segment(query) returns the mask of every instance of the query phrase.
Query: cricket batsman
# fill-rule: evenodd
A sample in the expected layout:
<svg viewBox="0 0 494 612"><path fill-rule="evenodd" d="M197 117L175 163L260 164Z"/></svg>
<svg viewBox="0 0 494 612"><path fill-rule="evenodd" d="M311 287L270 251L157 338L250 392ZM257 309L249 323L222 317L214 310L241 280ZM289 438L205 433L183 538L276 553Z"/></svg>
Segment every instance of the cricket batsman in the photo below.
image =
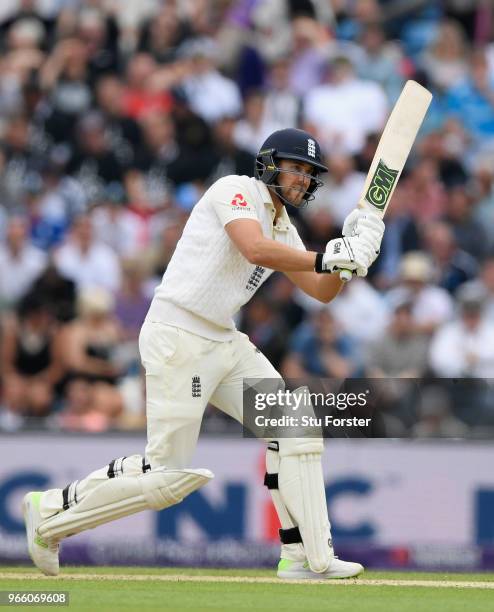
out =
<svg viewBox="0 0 494 612"><path fill-rule="evenodd" d="M270 134L256 157L255 178L227 175L213 184L194 207L168 267L156 292L140 334L139 347L146 378L147 442L144 455L122 457L63 488L27 493L22 502L30 554L35 565L46 575L59 574L59 543L63 538L145 509L161 510L179 502L214 477L209 470L188 468L196 445L204 410L209 402L242 423L243 417L243 378L272 379L282 386L281 376L258 349L235 326L233 317L275 270L284 273L300 289L323 303L331 302L343 285L338 272L344 269L363 277L378 254L384 229L383 221L373 212L356 209L346 219L341 237L328 242L325 253L308 252L288 216L289 208L307 206L321 183L318 176L328 170L322 162L319 144L309 133L298 129L283 129ZM333 551L321 462L323 447L322 437L268 439L265 484L269 489L280 520L281 557L277 575L284 579L344 578L359 575L364 569L359 563L340 561Z"/></svg>

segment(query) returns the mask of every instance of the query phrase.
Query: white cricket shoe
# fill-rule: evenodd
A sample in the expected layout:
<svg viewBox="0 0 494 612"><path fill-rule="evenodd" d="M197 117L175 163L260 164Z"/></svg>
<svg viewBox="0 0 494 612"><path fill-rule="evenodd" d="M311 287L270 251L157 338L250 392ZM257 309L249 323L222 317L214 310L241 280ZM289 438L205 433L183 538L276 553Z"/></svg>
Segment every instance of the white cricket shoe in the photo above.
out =
<svg viewBox="0 0 494 612"><path fill-rule="evenodd" d="M364 569L362 565L358 563L343 561L334 556L327 570L321 573L316 573L311 570L307 561L294 561L285 559L281 559L278 565L277 576L282 579L313 580L339 579L355 577L363 573Z"/></svg>
<svg viewBox="0 0 494 612"><path fill-rule="evenodd" d="M26 529L29 553L34 564L46 575L55 576L59 574L59 547L58 543L46 541L38 534L37 529L42 520L39 509L42 492L31 492L26 494L23 500L23 512Z"/></svg>

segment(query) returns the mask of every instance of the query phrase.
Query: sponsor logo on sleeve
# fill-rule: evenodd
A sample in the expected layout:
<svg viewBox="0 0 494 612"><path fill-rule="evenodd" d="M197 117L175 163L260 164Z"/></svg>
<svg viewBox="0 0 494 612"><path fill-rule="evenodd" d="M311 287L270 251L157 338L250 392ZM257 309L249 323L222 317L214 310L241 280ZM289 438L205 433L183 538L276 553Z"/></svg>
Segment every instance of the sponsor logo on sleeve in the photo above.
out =
<svg viewBox="0 0 494 612"><path fill-rule="evenodd" d="M244 197L242 193L237 193L232 200L231 205L235 207L241 206L239 207L244 207L248 206L248 204Z"/></svg>

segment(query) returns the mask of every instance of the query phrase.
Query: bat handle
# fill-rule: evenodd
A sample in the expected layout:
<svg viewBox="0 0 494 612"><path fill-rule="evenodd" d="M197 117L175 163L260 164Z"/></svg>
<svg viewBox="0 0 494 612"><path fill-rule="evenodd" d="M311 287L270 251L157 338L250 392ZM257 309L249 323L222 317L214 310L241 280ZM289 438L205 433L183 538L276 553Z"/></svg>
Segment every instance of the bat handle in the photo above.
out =
<svg viewBox="0 0 494 612"><path fill-rule="evenodd" d="M340 269L340 280L346 282L350 281L352 278L352 271L346 269L342 269L341 271Z"/></svg>

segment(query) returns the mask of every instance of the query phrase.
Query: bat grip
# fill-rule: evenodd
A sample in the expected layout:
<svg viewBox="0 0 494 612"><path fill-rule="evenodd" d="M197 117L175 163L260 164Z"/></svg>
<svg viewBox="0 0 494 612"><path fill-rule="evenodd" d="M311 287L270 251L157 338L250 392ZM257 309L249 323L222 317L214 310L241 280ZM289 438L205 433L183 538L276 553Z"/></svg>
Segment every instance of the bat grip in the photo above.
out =
<svg viewBox="0 0 494 612"><path fill-rule="evenodd" d="M340 280L346 282L350 281L352 278L352 271L346 269L342 269L341 271L340 269Z"/></svg>

